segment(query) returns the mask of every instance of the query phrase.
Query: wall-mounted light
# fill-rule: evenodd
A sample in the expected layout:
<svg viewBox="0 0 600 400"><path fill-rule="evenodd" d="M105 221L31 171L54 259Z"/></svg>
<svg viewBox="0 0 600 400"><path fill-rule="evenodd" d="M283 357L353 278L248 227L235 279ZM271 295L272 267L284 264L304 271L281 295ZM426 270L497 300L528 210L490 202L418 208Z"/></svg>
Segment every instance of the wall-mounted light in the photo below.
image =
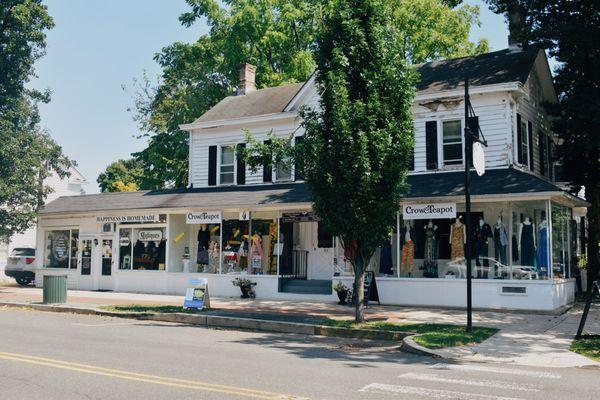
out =
<svg viewBox="0 0 600 400"><path fill-rule="evenodd" d="M96 247L99 243L97 238L95 238L94 240L94 244Z"/></svg>

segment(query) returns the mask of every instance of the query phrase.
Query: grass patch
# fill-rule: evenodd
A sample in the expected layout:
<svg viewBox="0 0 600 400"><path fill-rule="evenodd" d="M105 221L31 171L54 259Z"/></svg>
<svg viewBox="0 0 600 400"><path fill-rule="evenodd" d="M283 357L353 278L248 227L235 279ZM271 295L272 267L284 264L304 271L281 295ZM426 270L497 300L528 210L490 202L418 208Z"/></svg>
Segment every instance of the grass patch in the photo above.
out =
<svg viewBox="0 0 600 400"><path fill-rule="evenodd" d="M105 306L99 307L102 309L113 312L144 312L167 313L179 313L183 312L188 313L198 313L206 311L209 311L209 309L200 310L196 309L185 309L181 306L159 305L148 305L133 304L129 305Z"/></svg>
<svg viewBox="0 0 600 400"><path fill-rule="evenodd" d="M584 335L579 339L573 341L569 349L574 352L585 356L593 360L600 362L600 335Z"/></svg>
<svg viewBox="0 0 600 400"><path fill-rule="evenodd" d="M382 330L404 332L418 334L413 340L419 344L425 347L433 349L448 347L477 344L482 342L490 337L498 331L498 329L482 327L473 327L472 332L466 332L464 326L441 324L415 323L404 323L375 321L362 323L358 324L351 320L339 320L329 319L324 321L323 325L335 327Z"/></svg>

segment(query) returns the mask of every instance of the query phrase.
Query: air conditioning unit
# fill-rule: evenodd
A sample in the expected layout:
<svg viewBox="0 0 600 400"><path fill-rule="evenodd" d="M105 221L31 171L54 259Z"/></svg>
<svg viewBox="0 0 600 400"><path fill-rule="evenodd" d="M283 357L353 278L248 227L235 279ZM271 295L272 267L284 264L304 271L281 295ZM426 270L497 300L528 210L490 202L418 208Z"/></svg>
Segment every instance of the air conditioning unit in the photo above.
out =
<svg viewBox="0 0 600 400"><path fill-rule="evenodd" d="M116 224L112 223L104 223L102 224L101 233L111 233L115 232Z"/></svg>

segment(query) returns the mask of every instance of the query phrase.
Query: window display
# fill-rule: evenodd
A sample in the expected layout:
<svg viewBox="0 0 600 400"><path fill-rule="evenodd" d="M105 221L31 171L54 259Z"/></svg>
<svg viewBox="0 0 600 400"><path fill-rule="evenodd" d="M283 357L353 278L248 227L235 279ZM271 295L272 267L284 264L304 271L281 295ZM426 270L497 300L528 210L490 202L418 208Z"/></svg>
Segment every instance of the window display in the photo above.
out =
<svg viewBox="0 0 600 400"><path fill-rule="evenodd" d="M566 207L553 203L551 208L552 212L551 218L552 224L552 273L554 278L566 278L570 277L570 238L570 222L572 218L570 209Z"/></svg>
<svg viewBox="0 0 600 400"><path fill-rule="evenodd" d="M141 228L121 228L119 231L119 246L120 250L119 259L119 269L124 270L128 269L139 270L165 270L166 244L166 228L153 226Z"/></svg>
<svg viewBox="0 0 600 400"><path fill-rule="evenodd" d="M408 276L412 275L413 271L414 261L414 257L416 245L416 238L417 236L416 231L412 224L408 220L401 230L400 235L401 244L402 248L400 265L401 276ZM409 275L404 275L407 273Z"/></svg>
<svg viewBox="0 0 600 400"><path fill-rule="evenodd" d="M77 249L78 229L66 229L64 230L55 230L46 232L46 239L44 251L44 268L54 268L77 269Z"/></svg>
<svg viewBox="0 0 600 400"><path fill-rule="evenodd" d="M494 251L495 260L501 262L502 264L507 265L507 258L508 234L507 229L502 220L502 216L499 216L495 225L493 229Z"/></svg>
<svg viewBox="0 0 600 400"><path fill-rule="evenodd" d="M278 223L277 212L254 212L252 215L251 224L250 253L249 257L250 267L248 272L252 274L268 274L273 275L277 274L277 256L276 245L278 242Z"/></svg>
<svg viewBox="0 0 600 400"><path fill-rule="evenodd" d="M438 226L434 224L431 219L427 224L425 228L424 255L424 260L423 265L424 271L422 276L432 278L438 276L437 257L438 259L438 241L437 236ZM412 264L411 266L411 275L412 273Z"/></svg>
<svg viewBox="0 0 600 400"><path fill-rule="evenodd" d="M223 221L222 267L223 273L238 273L247 272L248 266L249 236L249 221L240 221L238 213L224 213L224 218L231 218Z"/></svg>
<svg viewBox="0 0 600 400"><path fill-rule="evenodd" d="M200 224L196 235L197 247L196 255L197 271L205 273L219 273L220 263L220 224Z"/></svg>

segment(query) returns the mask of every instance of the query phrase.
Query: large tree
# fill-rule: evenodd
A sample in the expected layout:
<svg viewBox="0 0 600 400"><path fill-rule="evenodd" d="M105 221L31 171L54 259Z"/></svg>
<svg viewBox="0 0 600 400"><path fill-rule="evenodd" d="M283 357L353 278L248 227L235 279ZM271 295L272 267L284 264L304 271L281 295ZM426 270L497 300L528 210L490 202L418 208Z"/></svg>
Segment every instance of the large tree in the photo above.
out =
<svg viewBox="0 0 600 400"><path fill-rule="evenodd" d="M162 68L162 75L157 83L145 77L135 84L133 115L144 133L140 137L148 140L147 148L133 155L143 164L146 181L153 187L186 186L188 176L188 134L179 130L179 125L194 120L223 98L233 93L237 84L240 65L246 61L257 66L256 81L259 88L306 80L314 71L315 61L310 50L314 40L317 16L321 13L321 0L231 0L224 2L213 0L187 0L191 10L179 18L186 27L199 21L206 21L210 29L209 33L200 37L196 43L187 44L178 42L164 48L155 58ZM479 11L477 7L459 6L460 0L393 0L386 3L387 10L397 27L393 40L397 40L406 59L414 63L487 51L487 42L471 43L468 37L471 26L478 23Z"/></svg>
<svg viewBox="0 0 600 400"><path fill-rule="evenodd" d="M294 155L296 164L300 165L312 197L313 208L329 232L341 240L355 275L356 321L364 322L364 278L366 269L374 252L388 236L396 222L396 217L414 144L412 108L416 75L405 59L402 46L395 39L398 33L383 0L330 0L324 4L322 19L318 21L314 58L317 65L315 81L320 100L318 110L303 110L304 139L300 148L285 155ZM282 138L267 149L248 136L249 145L244 153L250 166L254 167L283 152Z"/></svg>
<svg viewBox="0 0 600 400"><path fill-rule="evenodd" d="M128 159L126 160L118 160L110 164L103 173L101 173L97 179L98 184L101 192L111 192L134 191L142 189L149 189L148 185L144 179L142 165L140 161L136 159Z"/></svg>
<svg viewBox="0 0 600 400"><path fill-rule="evenodd" d="M557 65L554 71L554 80L558 95L558 104L550 106L549 110L554 117L553 127L560 138L555 157L563 162L565 178L570 181L573 193L579 193L581 188L585 188L585 197L590 204L587 215L588 219L587 258L588 298L577 336L581 335L591 300L591 284L600 277L599 241L600 237L600 135L598 131L600 124L600 24L600 3L596 0L487 0L496 12L506 13L509 22L511 34L516 35L516 39L526 44L535 44L547 49L550 56L555 58Z"/></svg>
<svg viewBox="0 0 600 400"><path fill-rule="evenodd" d="M63 154L61 148L41 129L37 105L40 101L44 102L49 101L49 93L28 89L26 84L34 74L34 62L43 55L46 42L45 30L53 28L53 22L41 0L5 0L0 3L0 155L0 240L7 240L15 233L24 232L35 220L36 212L52 189L43 183L44 179L54 171L60 176L66 176L70 162Z"/></svg>

